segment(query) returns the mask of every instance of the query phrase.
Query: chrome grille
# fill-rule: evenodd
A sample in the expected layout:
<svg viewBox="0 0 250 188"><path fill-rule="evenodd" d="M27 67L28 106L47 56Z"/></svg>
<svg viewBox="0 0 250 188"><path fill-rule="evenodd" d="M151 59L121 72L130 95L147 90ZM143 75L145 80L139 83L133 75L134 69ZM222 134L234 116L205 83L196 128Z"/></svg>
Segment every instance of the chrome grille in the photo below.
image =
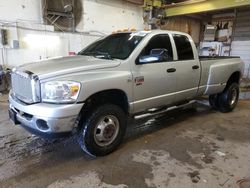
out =
<svg viewBox="0 0 250 188"><path fill-rule="evenodd" d="M26 103L30 103L28 104L34 103L39 101L39 96L37 95L38 91L37 91L39 83L32 78L31 75L28 74L23 72L13 72L11 76L12 84L12 90L14 95L20 100Z"/></svg>

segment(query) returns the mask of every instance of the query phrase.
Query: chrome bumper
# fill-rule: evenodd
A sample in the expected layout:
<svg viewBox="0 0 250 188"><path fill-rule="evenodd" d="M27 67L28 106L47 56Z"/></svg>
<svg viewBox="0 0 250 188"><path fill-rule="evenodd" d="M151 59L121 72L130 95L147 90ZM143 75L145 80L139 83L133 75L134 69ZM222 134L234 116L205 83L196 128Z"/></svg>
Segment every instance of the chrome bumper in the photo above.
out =
<svg viewBox="0 0 250 188"><path fill-rule="evenodd" d="M52 104L40 103L29 105L24 104L15 99L10 93L9 98L10 103L9 107L11 111L15 113L15 117L18 122L23 126L36 131L37 132L45 133L49 134L71 132L75 126L77 117L81 110L84 104L59 104L61 105Z"/></svg>

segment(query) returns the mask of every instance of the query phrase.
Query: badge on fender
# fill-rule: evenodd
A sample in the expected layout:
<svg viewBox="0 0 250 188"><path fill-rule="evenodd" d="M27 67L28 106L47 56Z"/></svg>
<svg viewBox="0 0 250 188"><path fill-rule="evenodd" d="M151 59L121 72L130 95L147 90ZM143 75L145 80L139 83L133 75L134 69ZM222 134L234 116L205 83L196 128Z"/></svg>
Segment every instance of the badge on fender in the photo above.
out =
<svg viewBox="0 0 250 188"><path fill-rule="evenodd" d="M135 78L135 82L136 86L142 85L144 82L144 76L140 76Z"/></svg>

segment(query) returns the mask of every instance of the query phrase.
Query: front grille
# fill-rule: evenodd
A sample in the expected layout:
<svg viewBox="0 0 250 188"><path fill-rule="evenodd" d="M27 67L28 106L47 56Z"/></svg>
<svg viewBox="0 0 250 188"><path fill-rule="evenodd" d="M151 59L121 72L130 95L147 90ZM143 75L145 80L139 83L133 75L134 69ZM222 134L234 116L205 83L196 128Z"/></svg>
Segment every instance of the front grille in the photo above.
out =
<svg viewBox="0 0 250 188"><path fill-rule="evenodd" d="M14 95L20 100L26 103L30 103L28 104L34 103L39 101L39 96L36 94L38 93L37 89L38 89L37 85L38 84L28 73L20 72L13 72L11 76L12 84L12 90Z"/></svg>

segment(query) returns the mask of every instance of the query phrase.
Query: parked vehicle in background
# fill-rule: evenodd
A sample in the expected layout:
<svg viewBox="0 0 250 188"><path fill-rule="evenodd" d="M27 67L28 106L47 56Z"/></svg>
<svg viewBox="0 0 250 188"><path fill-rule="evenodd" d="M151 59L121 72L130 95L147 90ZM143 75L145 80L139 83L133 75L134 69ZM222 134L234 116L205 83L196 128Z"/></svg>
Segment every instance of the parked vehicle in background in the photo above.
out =
<svg viewBox="0 0 250 188"><path fill-rule="evenodd" d="M95 42L79 52L77 56L52 59L25 65L13 69L12 76L12 89L9 95L10 107L9 114L15 124L20 124L26 129L35 134L45 137L53 137L64 136L76 130L81 148L90 155L99 156L107 155L116 149L121 143L125 133L127 124L127 117L146 112L153 108L161 109L184 104L202 95L209 95L209 101L213 109L223 112L230 112L235 108L239 95L239 85L243 68L243 64L239 57L199 57L194 42L188 34L172 31L157 31L147 31L116 33L108 36Z"/></svg>

